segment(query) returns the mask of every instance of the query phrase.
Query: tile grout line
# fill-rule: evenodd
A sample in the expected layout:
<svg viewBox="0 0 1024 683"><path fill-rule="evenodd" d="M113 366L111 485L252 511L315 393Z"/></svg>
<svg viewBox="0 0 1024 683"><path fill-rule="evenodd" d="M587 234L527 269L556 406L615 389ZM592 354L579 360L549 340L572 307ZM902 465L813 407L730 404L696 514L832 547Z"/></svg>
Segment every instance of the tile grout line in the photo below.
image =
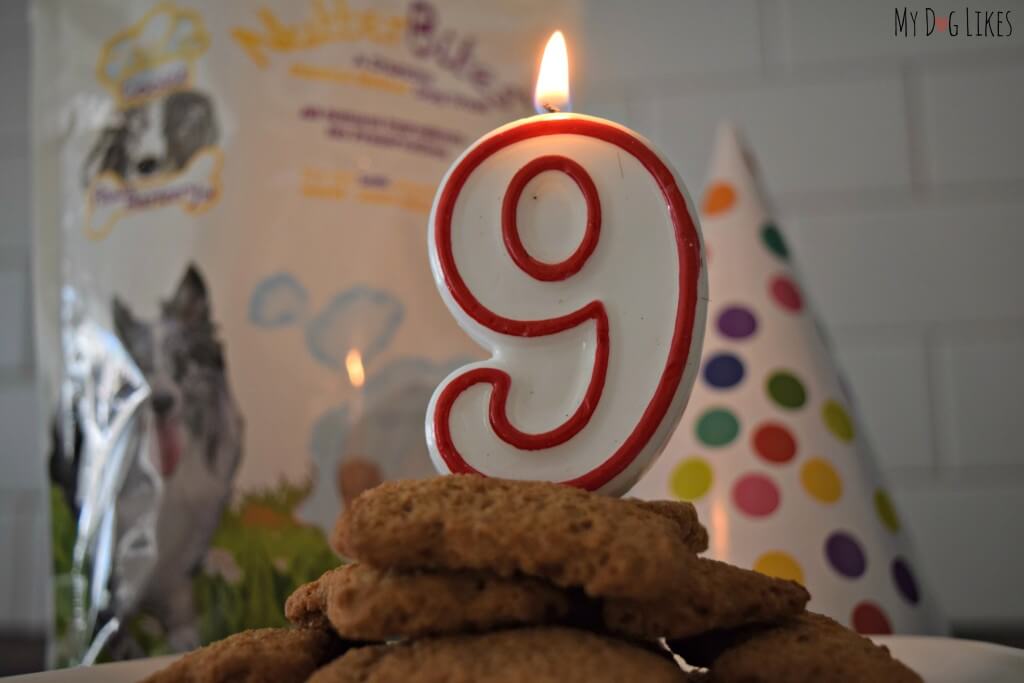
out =
<svg viewBox="0 0 1024 683"><path fill-rule="evenodd" d="M0 491L0 533L7 532L7 548L13 551L14 539L14 502L19 494L19 490ZM0 569L0 575L6 573L10 576L11 580L5 591L5 595L0 603L5 613L9 615L13 612L19 584L19 577L16 572L17 564L15 559L18 553L16 551L7 553L1 561L6 564L6 568ZM12 622L17 621L12 616L6 617Z"/></svg>
<svg viewBox="0 0 1024 683"><path fill-rule="evenodd" d="M774 11L777 15L778 7L777 3L773 0L764 0L763 2L755 3L755 10L757 17L757 23L759 39L759 52L761 63L761 72L767 76L775 65L770 58L770 52L768 43L771 32L768 25L768 13Z"/></svg>
<svg viewBox="0 0 1024 683"><path fill-rule="evenodd" d="M995 338L1018 340L1024 337L1024 317L1015 316L1002 318L967 318L955 320L908 322L885 322L835 323L830 325L830 329L838 336L849 342L860 343L877 339L879 335L890 337L911 334L922 334L927 331L933 334L941 334L947 337L957 336L967 339L978 339L974 335L979 332L986 339ZM972 328L964 334L966 326Z"/></svg>
<svg viewBox="0 0 1024 683"><path fill-rule="evenodd" d="M1024 210L1024 202L1020 199L1024 193L1024 181L980 182L967 183L925 183L926 190L916 194L912 188L871 188L844 190L805 192L777 192L777 204L785 211L819 214L885 211L893 210L962 207L995 204Z"/></svg>
<svg viewBox="0 0 1024 683"><path fill-rule="evenodd" d="M917 68L909 61L905 61L901 71L901 79L903 83L903 92L908 160L911 184L911 196L919 200L928 194L929 185L928 181L927 148L926 140L922 139L923 134L925 109L922 97L922 76Z"/></svg>

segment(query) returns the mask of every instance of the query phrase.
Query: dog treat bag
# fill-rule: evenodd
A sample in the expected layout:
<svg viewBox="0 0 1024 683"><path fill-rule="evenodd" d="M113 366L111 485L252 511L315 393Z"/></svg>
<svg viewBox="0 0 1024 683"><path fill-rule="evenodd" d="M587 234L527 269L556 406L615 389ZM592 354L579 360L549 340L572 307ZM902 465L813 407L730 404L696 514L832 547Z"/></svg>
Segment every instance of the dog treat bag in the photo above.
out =
<svg viewBox="0 0 1024 683"><path fill-rule="evenodd" d="M348 501L381 480L432 474L423 436L424 411L434 386L454 367L480 351L461 332L435 292L426 255L426 220L436 185L452 160L481 133L529 113L534 68L549 30L566 25L568 7L546 0L262 0L258 2L44 2L33 4L33 134L38 354L50 418L47 459L51 481L56 662L64 664L183 650L244 628L285 624L280 605L293 588L339 563L324 538Z"/></svg>

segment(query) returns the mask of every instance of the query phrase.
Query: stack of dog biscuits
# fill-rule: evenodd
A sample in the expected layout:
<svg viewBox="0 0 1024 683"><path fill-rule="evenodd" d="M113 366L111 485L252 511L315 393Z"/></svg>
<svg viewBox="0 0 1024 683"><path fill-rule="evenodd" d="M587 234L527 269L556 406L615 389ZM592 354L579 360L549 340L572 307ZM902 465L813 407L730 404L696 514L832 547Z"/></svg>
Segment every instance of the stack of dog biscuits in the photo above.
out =
<svg viewBox="0 0 1024 683"><path fill-rule="evenodd" d="M794 682L811 681L921 681L886 651L828 619L805 611L809 596L803 586L701 557L709 541L692 504L615 499L550 483L512 481L457 475L424 480L385 483L359 496L339 520L331 542L340 553L353 560L295 591L284 608L295 632L329 634L331 639L303 662L300 680L321 683L524 681L560 683L616 681ZM664 643L694 666L681 668ZM190 669L207 671L198 652ZM329 661L325 652L347 651ZM229 679L192 677L212 683ZM261 659L249 647L249 662ZM229 680L263 681L253 677Z"/></svg>

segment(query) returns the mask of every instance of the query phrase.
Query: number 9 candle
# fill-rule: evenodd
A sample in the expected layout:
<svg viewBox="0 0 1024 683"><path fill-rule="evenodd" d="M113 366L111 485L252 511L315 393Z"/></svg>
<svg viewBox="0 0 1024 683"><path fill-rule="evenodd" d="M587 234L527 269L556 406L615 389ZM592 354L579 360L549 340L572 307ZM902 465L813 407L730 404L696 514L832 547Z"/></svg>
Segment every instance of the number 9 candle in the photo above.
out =
<svg viewBox="0 0 1024 683"><path fill-rule="evenodd" d="M707 288L704 256L697 216L676 173L646 139L615 122L562 111L569 103L567 50L561 32L554 33L544 53L535 98L540 115L512 122L477 139L452 165L438 189L429 220L428 239L431 268L441 296L461 327L492 354L488 360L458 368L435 389L426 414L426 437L433 462L441 473L473 473L515 479L549 480L614 495L626 493L660 453L683 413L699 364L706 311Z"/></svg>

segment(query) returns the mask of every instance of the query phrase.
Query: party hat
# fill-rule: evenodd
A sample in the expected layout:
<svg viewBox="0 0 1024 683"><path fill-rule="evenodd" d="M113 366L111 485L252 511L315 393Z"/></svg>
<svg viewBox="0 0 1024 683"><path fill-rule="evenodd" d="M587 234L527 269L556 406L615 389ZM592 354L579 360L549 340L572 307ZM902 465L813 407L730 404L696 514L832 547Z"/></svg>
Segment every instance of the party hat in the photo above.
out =
<svg viewBox="0 0 1024 683"><path fill-rule="evenodd" d="M711 536L710 556L805 584L813 596L809 609L827 614L862 633L942 633L946 628L918 575L904 527L874 465L872 454L824 335L805 298L782 232L771 220L750 155L733 126L723 125L718 132L709 183L701 201L701 221L707 248L710 301L702 367L684 417L662 456L631 493L644 498L672 497L695 502Z"/></svg>

